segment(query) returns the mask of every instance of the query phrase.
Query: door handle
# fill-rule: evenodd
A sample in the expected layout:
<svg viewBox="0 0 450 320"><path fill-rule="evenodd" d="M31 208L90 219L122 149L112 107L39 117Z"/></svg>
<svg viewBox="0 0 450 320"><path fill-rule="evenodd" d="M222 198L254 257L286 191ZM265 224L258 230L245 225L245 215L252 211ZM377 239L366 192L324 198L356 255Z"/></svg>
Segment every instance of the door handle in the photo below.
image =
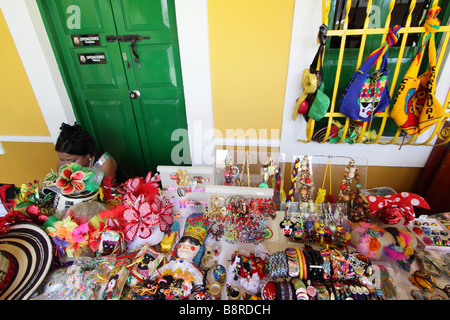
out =
<svg viewBox="0 0 450 320"><path fill-rule="evenodd" d="M130 98L132 99L136 99L140 97L140 92L137 90L133 90L133 91L129 93Z"/></svg>

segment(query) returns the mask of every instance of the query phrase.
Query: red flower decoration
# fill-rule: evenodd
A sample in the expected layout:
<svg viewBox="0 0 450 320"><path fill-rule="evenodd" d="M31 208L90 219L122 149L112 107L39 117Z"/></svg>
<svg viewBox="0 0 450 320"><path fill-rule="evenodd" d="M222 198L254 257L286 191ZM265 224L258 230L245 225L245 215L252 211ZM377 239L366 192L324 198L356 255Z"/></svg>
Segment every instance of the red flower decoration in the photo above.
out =
<svg viewBox="0 0 450 320"><path fill-rule="evenodd" d="M151 228L159 224L160 229L163 233L173 222L172 211L172 203L167 203L159 196L155 196L153 202L150 202L145 199L143 195L137 197L130 195L128 199L124 204L125 208L122 214L122 225L124 225L124 232L126 241L131 241L137 236L144 239L148 238L152 233Z"/></svg>
<svg viewBox="0 0 450 320"><path fill-rule="evenodd" d="M149 172L145 179L141 177L137 177L129 179L124 183L124 188L126 192L124 199L126 200L130 200L130 195L137 196L144 195L149 202L153 201L153 197L159 193L159 182L161 179L158 174L152 177L152 172Z"/></svg>
<svg viewBox="0 0 450 320"><path fill-rule="evenodd" d="M3 233L8 233L10 231L10 227L5 217L0 217L0 234Z"/></svg>
<svg viewBox="0 0 450 320"><path fill-rule="evenodd" d="M129 198L135 198L133 202L129 201L125 202L125 209L122 214L123 222L124 220L125 226L124 231L126 240L129 241L133 240L137 236L138 236L144 239L148 238L151 234L151 230L150 228L158 223L158 222L153 211L152 213L151 204L144 200L143 196L136 197L132 196Z"/></svg>
<svg viewBox="0 0 450 320"><path fill-rule="evenodd" d="M172 207L172 203L168 202L167 204L160 196L156 196L152 205L152 209L156 212L158 213L158 217L159 221L160 229L164 233L173 222L173 218L172 214L173 212Z"/></svg>
<svg viewBox="0 0 450 320"><path fill-rule="evenodd" d="M59 176L56 180L56 186L61 189L63 194L70 194L83 191L85 188L85 184L83 180L86 178L86 174L81 171L74 171L70 165L71 164L67 164L62 166L59 172Z"/></svg>

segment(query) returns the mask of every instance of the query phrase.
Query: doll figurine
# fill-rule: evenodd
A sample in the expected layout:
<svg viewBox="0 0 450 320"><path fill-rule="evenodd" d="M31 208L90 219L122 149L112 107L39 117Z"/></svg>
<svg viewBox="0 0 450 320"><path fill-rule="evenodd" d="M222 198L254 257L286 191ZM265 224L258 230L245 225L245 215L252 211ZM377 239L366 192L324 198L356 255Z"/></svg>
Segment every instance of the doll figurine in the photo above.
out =
<svg viewBox="0 0 450 320"><path fill-rule="evenodd" d="M183 285L183 297L187 296L194 286L202 283L204 275L200 268L201 259L205 251L204 244L207 234L207 226L203 217L203 213L189 215L186 221L183 235L177 245L173 254L173 259L153 273L153 277L157 277L163 275L173 275L182 273Z"/></svg>

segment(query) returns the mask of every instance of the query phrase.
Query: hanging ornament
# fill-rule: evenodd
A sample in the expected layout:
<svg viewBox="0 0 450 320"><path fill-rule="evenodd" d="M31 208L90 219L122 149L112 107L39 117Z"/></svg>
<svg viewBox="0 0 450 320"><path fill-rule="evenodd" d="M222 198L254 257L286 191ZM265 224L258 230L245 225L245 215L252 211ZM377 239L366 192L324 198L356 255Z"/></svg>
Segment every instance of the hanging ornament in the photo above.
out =
<svg viewBox="0 0 450 320"><path fill-rule="evenodd" d="M299 190L300 196L300 201L303 202L308 202L312 201L312 188L313 184L311 176L310 165L308 156L305 156L301 161L299 177L300 177L300 186Z"/></svg>
<svg viewBox="0 0 450 320"><path fill-rule="evenodd" d="M300 159L298 158L296 158L291 175L291 184L290 189L288 195L287 201L291 202L295 201L294 200L296 185L297 177L300 164Z"/></svg>
<svg viewBox="0 0 450 320"><path fill-rule="evenodd" d="M365 198L361 194L361 188L360 177L357 166L356 168L354 159L351 159L348 166L345 168L344 177L340 185L340 191L338 197L338 202L346 204L347 209L347 213L349 220L353 222L366 221L369 219L370 213L369 204ZM355 180L355 189L353 192L351 189L351 185L353 180Z"/></svg>

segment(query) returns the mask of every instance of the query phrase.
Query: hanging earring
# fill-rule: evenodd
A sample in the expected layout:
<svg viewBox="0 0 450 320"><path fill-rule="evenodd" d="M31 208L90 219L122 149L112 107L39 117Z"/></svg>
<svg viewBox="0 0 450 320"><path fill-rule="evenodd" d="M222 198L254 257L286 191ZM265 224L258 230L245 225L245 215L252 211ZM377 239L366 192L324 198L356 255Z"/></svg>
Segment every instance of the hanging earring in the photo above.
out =
<svg viewBox="0 0 450 320"><path fill-rule="evenodd" d="M356 176L356 177L359 182L359 175L353 159L351 159L348 166L345 168L344 177L340 185L340 191L338 197L338 201L348 203L351 199L351 184L354 177Z"/></svg>
<svg viewBox="0 0 450 320"><path fill-rule="evenodd" d="M300 196L300 201L303 202L310 202L312 199L311 191L313 183L311 177L310 165L309 161L308 156L306 156L301 161L299 177L300 175L300 190L299 188Z"/></svg>
<svg viewBox="0 0 450 320"><path fill-rule="evenodd" d="M361 196L361 190L360 176L357 168L353 159L351 159L344 173L344 177L340 186L340 192L338 198L338 202L344 202L347 208L347 215L349 220L353 222L363 221L367 221L370 213L369 206L365 198ZM353 178L356 181L355 186L355 191L351 193L351 185Z"/></svg>
<svg viewBox="0 0 450 320"><path fill-rule="evenodd" d="M325 202L326 194L325 183L327 175L328 168L330 167L330 194L331 192L331 163L330 156L328 156L327 163L325 167L324 177L323 180L322 187L318 189L315 201L317 203L321 203Z"/></svg>

